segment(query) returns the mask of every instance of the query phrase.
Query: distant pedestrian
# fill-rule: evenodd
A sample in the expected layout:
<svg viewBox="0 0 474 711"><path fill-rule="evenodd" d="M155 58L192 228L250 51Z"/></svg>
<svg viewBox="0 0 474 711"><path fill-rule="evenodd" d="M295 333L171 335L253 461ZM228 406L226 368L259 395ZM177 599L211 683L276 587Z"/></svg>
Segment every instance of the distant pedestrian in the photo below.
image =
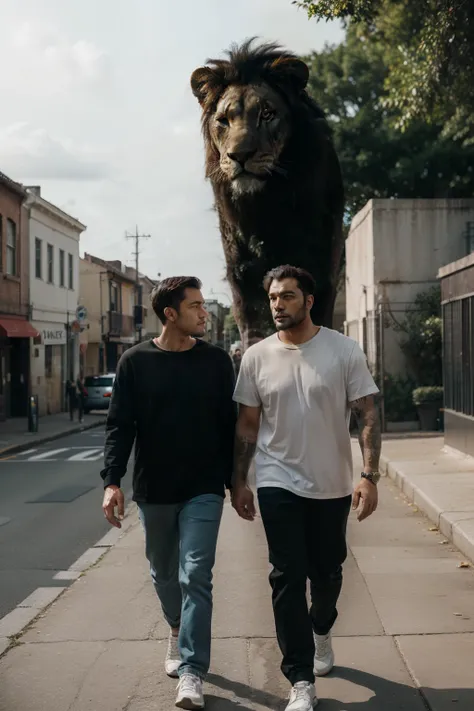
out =
<svg viewBox="0 0 474 711"><path fill-rule="evenodd" d="M179 677L176 706L186 709L201 709L204 705L202 682L209 669L211 640L212 594L212 573L215 560L216 545L226 487L230 486L235 425L235 406L233 402L234 376L231 358L226 352L200 339L206 334L206 313L199 279L192 277L175 277L162 280L152 293L152 306L163 325L163 332L159 337L134 346L123 355L118 365L106 426L105 462L102 473L105 489L103 508L106 517L112 525L119 527L124 513L124 496L119 486L135 442L135 460L133 482L133 498L137 503L145 533L146 551L152 578L170 633L165 669L168 676Z"/></svg>
<svg viewBox="0 0 474 711"><path fill-rule="evenodd" d="M74 380L69 378L66 383L66 393L67 405L70 417L71 423L74 419L75 412L78 404L77 401L77 392Z"/></svg>
<svg viewBox="0 0 474 711"><path fill-rule="evenodd" d="M247 482L249 466L255 452L256 481L260 510L267 538L272 571L270 578L277 637L283 658L281 670L292 685L287 711L310 711L317 703L314 678L329 673L335 663L330 633L338 614L336 607L342 585L342 565L347 556L346 527L352 499L360 521L371 515L377 507L378 470L381 440L379 421L374 399L377 388L369 372L365 356L356 342L335 331L313 324L310 315L315 287L313 276L301 269L285 265L270 272L264 280L277 333L249 348L243 357L234 398L240 405L237 429L232 503L241 518L252 520L255 515L254 496ZM348 429L351 407L358 418L364 462L364 470L354 492L350 435ZM309 578L312 606L308 612L306 593Z"/></svg>
<svg viewBox="0 0 474 711"><path fill-rule="evenodd" d="M87 391L85 387L83 374L81 373L76 381L76 399L77 403L79 423L83 423L84 413L85 398L87 397Z"/></svg>

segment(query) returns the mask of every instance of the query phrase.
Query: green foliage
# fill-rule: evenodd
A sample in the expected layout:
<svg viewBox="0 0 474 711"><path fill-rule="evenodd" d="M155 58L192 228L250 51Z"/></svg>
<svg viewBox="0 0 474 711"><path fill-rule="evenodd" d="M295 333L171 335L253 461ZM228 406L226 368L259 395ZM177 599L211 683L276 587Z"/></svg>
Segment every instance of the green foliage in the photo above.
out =
<svg viewBox="0 0 474 711"><path fill-rule="evenodd" d="M430 123L445 123L446 134L470 144L474 142L474 17L474 3L470 0L404 0L300 0L293 3L306 10L309 17L328 20L343 19L349 27L356 25L365 36L384 44L389 71L384 82L387 92L384 107L394 112L394 125L403 131L416 120L424 120Z"/></svg>
<svg viewBox="0 0 474 711"><path fill-rule="evenodd" d="M400 346L406 357L408 366L415 378L417 385L432 386L439 386L442 382L442 331L440 287L435 286L430 289L418 295L412 307L407 313L403 321L395 324L395 330L402 334L402 339Z"/></svg>
<svg viewBox="0 0 474 711"><path fill-rule="evenodd" d="M471 197L474 193L474 146L464 147L461 141L447 135L446 126L442 121L428 123L414 118L403 132L396 125L397 111L388 105L389 91L386 86L389 70L390 58L386 44L359 26L351 25L342 44L335 47L328 47L305 58L310 68L309 90L326 113L333 132L336 148L341 164L347 195L348 221L371 198L452 198Z"/></svg>
<svg viewBox="0 0 474 711"><path fill-rule="evenodd" d="M417 417L412 397L413 390L416 386L415 379L409 376L403 377L397 377L387 374L384 379L384 415L386 421L397 422L415 421Z"/></svg>
<svg viewBox="0 0 474 711"><path fill-rule="evenodd" d="M427 403L442 403L443 399L443 387L439 386L432 386L430 387L422 387L416 388L413 392L413 403L417 406Z"/></svg>
<svg viewBox="0 0 474 711"><path fill-rule="evenodd" d="M240 340L240 335L238 327L236 323L235 318L232 312L226 315L224 323L224 329L231 343Z"/></svg>

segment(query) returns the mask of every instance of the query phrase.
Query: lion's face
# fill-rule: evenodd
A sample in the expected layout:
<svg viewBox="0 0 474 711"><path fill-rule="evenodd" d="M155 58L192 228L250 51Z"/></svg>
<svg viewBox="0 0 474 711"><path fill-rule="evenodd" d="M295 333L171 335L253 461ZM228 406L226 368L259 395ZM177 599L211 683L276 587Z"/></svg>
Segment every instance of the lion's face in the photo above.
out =
<svg viewBox="0 0 474 711"><path fill-rule="evenodd" d="M221 178L229 183L235 196L261 191L267 181L274 173L283 172L279 160L290 133L290 116L288 107L278 93L264 83L252 85L231 85L224 92L217 104L216 110L209 120L209 135L218 156L218 164L213 169L221 172Z"/></svg>

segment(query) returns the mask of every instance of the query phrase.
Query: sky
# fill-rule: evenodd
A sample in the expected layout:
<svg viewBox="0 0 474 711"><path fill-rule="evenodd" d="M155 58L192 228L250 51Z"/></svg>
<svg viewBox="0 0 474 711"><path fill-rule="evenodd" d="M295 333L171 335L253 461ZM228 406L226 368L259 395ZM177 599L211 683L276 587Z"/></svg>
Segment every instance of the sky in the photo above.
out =
<svg viewBox="0 0 474 711"><path fill-rule="evenodd" d="M152 236L141 243L140 270L152 278L191 273L202 278L204 295L222 300L230 291L224 280L225 267L210 186L204 179L204 161L199 106L189 87L190 74L209 57L217 57L232 44L253 36L276 41L300 55L343 40L340 25L310 20L288 0L42 0L0 0L2 39L0 46L0 171L27 185L41 185L42 196L88 226L81 238L81 253L88 252L104 259L119 259L130 266L134 263L133 244L124 235L135 231Z"/></svg>

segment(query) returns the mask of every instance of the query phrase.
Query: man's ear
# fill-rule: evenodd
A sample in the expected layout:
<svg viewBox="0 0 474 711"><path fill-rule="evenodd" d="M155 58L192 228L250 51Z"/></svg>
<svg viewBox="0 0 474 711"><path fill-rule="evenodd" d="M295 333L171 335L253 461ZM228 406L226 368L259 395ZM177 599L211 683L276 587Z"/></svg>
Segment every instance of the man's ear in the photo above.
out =
<svg viewBox="0 0 474 711"><path fill-rule="evenodd" d="M307 305L309 308L310 309L313 307L314 303L315 300L313 295L308 295L306 301Z"/></svg>
<svg viewBox="0 0 474 711"><path fill-rule="evenodd" d="M168 322L169 321L174 322L176 319L176 311L171 307L166 307L164 310L164 314Z"/></svg>

